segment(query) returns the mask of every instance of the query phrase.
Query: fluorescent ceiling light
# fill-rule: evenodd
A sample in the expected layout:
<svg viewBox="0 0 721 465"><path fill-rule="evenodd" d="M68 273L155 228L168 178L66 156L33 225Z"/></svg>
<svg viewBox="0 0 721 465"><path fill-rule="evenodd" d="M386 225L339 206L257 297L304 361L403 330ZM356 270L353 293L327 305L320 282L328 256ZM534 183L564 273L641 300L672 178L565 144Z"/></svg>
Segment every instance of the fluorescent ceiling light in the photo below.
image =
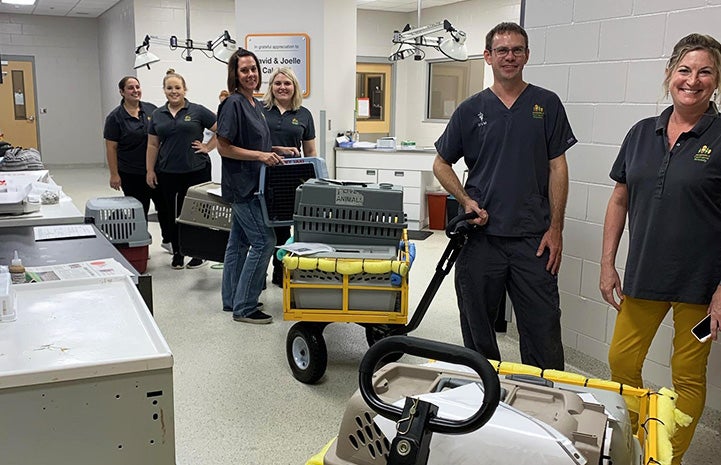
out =
<svg viewBox="0 0 721 465"><path fill-rule="evenodd" d="M34 5L36 0L1 0L2 3L7 4L18 5L29 6Z"/></svg>

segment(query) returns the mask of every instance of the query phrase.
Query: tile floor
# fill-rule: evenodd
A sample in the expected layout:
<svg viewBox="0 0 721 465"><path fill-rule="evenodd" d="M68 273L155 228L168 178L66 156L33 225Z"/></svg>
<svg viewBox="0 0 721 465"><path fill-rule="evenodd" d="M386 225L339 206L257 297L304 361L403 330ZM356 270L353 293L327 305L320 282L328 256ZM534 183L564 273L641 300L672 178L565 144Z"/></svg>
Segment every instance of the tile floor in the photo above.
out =
<svg viewBox="0 0 721 465"><path fill-rule="evenodd" d="M261 297L265 304L264 310L275 317L274 323L265 327L232 322L230 314L221 311L220 290L221 269L211 266L193 270L174 270L170 268L171 255L167 254L157 241L151 245L148 272L153 276L155 317L174 354L175 420L177 463L181 465L216 464L301 465L335 436L347 400L357 387L357 365L367 348L363 328L352 324L332 324L324 331L329 360L326 374L319 384L310 386L299 383L291 375L285 356L286 334L292 323L282 321L282 291L271 284ZM413 335L457 344L461 342L452 279L450 275L443 284L420 327ZM87 198L116 195L108 186L107 170L100 168L57 168L50 169L54 179L83 211ZM417 242L418 252L410 280L409 308L414 309L427 285L446 243L445 235L436 233L424 241ZM712 457L721 457L720 415L718 411L706 412L685 461L685 465L706 465L719 462ZM593 376L608 377L607 367L579 354L568 353L569 371L581 366ZM498 335L504 359L518 361L517 341L510 335ZM159 238L158 224L151 222L149 226L152 236Z"/></svg>

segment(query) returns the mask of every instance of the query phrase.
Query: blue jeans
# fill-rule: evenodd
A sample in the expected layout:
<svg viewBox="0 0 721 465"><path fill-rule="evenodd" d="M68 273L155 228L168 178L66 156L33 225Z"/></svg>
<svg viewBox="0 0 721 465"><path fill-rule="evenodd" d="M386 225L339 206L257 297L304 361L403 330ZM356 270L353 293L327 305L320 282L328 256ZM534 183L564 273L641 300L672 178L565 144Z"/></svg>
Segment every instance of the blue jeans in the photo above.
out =
<svg viewBox="0 0 721 465"><path fill-rule="evenodd" d="M232 203L232 214L231 229L225 253L222 282L222 302L224 308L232 308L235 316L245 317L255 312L258 306L258 299L265 281L268 266L274 251L276 239L273 229L264 224L260 202L256 196L248 203Z"/></svg>

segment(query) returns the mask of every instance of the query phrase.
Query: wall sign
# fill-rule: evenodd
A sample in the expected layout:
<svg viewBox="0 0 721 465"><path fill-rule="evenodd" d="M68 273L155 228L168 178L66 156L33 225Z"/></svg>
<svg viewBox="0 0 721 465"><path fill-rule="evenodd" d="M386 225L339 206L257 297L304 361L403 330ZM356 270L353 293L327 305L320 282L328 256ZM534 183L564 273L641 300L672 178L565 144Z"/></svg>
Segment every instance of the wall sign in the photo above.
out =
<svg viewBox="0 0 721 465"><path fill-rule="evenodd" d="M245 49L254 52L260 61L263 86L259 91L260 95L265 94L270 76L274 70L280 67L287 67L292 69L298 78L303 97L307 97L310 93L310 66L309 47L310 37L304 33L279 33L277 34L247 34L245 38Z"/></svg>

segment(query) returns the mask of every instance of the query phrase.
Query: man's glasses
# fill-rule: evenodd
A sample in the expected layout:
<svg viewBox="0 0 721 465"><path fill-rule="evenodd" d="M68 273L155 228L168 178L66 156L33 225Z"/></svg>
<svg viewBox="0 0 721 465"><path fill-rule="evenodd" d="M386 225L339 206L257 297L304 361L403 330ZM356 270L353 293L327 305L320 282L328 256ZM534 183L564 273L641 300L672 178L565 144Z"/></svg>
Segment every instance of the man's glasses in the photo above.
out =
<svg viewBox="0 0 721 465"><path fill-rule="evenodd" d="M492 49L492 52L496 54L499 57L503 57L507 56L510 51L515 57L519 57L523 56L526 52L527 48L525 47L519 46L511 48L505 47L499 47Z"/></svg>

